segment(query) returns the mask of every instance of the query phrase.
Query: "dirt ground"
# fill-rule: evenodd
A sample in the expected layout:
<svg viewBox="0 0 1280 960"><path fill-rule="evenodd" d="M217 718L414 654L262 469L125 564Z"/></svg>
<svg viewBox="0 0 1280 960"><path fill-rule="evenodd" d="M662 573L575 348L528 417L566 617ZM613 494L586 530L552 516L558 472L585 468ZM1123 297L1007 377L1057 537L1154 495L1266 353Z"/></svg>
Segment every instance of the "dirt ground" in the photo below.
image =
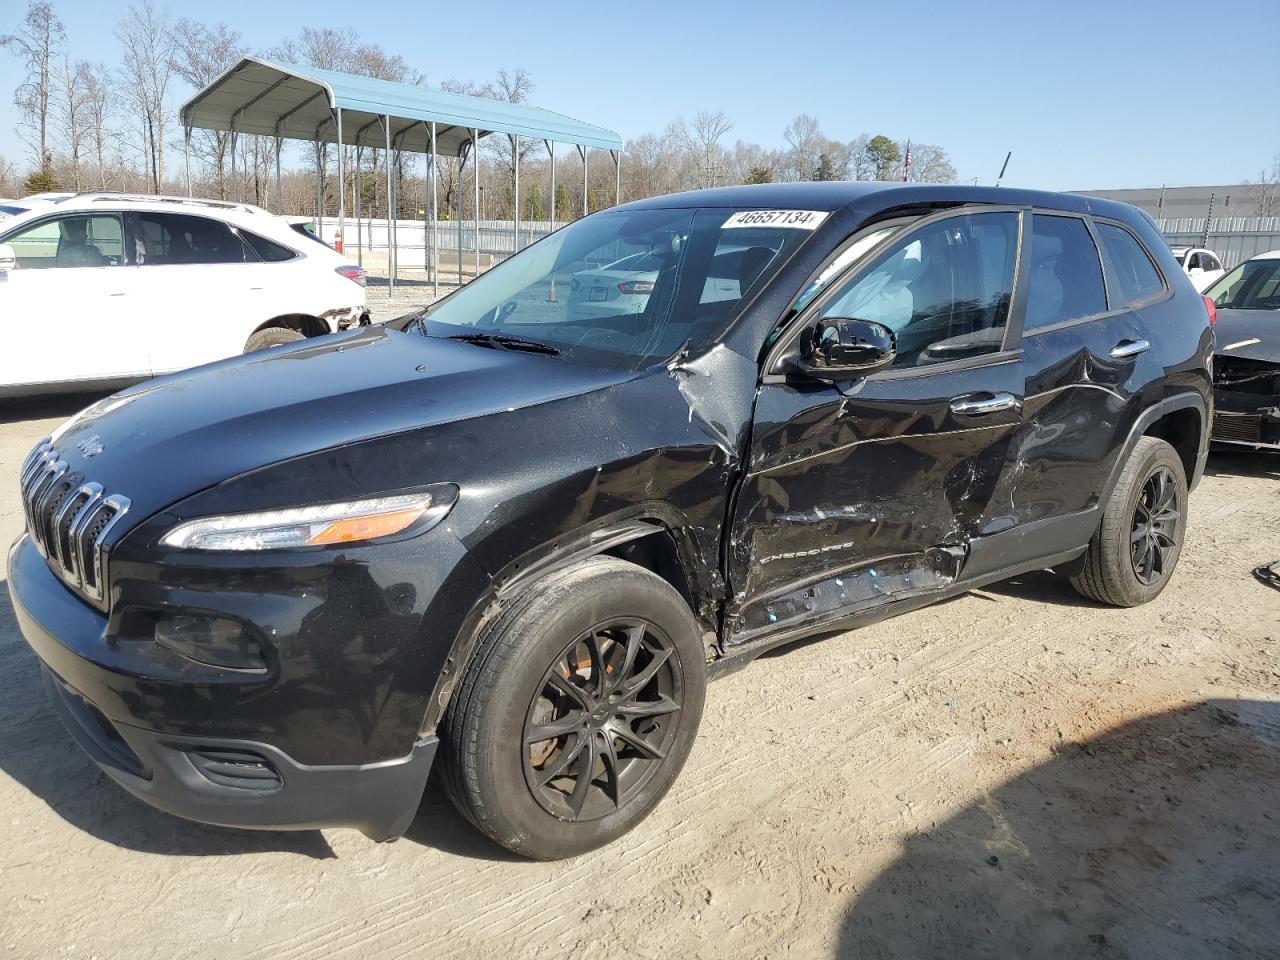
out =
<svg viewBox="0 0 1280 960"><path fill-rule="evenodd" d="M72 743L44 701L33 655L18 634L5 591L0 616L0 958L181 958L622 957L1061 958L1280 957L1280 593L1255 581L1250 568L1280 557L1280 455L1216 455L1192 500L1188 540L1176 576L1158 601L1134 610L1105 609L1083 600L1045 573L1028 576L840 637L793 647L713 684L699 740L681 778L651 819L612 847L567 863L539 864L515 861L468 829L432 784L409 836L392 845L375 845L356 832L252 833L189 824L150 809L113 786ZM68 401L0 410L0 542L9 543L22 529L14 473L29 446L79 405Z"/></svg>

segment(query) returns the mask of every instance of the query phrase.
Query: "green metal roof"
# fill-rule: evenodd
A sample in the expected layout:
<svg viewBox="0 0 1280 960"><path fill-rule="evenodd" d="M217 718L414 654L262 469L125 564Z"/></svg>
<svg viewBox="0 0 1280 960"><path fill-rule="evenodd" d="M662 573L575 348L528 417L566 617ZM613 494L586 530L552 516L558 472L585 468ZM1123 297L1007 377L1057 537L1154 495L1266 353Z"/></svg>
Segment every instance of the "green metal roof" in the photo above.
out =
<svg viewBox="0 0 1280 960"><path fill-rule="evenodd" d="M342 143L384 148L387 140L380 119L389 115L394 146L405 151L430 152L430 122L437 124L437 150L442 155L457 156L472 139L473 128L482 137L495 132L617 151L624 147L618 133L540 108L441 91L430 88L247 57L183 104L180 116L185 127L230 131L234 119L237 132L333 143L338 140L331 111L342 110Z"/></svg>

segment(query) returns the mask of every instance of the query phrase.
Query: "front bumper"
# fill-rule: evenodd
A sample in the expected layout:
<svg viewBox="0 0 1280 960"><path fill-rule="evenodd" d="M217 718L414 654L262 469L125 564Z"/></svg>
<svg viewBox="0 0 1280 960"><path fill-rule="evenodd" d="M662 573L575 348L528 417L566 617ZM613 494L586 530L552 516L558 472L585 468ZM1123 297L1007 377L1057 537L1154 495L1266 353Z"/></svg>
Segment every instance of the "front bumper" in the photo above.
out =
<svg viewBox="0 0 1280 960"><path fill-rule="evenodd" d="M267 679L215 681L206 669L147 642L115 636L111 620L76 597L55 576L26 535L13 544L8 560L8 582L19 629L42 663L51 704L77 742L112 779L148 804L184 818L228 826L287 829L351 826L378 840L401 835L415 816L439 741L416 730L425 709L425 698L394 695L396 674L384 672L376 684L352 668L369 664L350 657L319 674L282 656L278 674ZM346 702L362 720L363 736L342 736L349 725L333 705ZM373 703L400 705L379 713Z"/></svg>

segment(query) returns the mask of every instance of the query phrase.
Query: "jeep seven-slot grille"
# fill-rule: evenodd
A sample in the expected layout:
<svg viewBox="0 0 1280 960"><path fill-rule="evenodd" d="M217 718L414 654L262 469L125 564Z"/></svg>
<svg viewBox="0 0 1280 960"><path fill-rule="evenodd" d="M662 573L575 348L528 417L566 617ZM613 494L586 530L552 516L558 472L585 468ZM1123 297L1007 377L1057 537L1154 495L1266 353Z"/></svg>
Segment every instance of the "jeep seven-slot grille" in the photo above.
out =
<svg viewBox="0 0 1280 960"><path fill-rule="evenodd" d="M49 439L45 439L25 459L20 473L21 491L27 529L36 547L56 574L71 587L99 607L106 607L104 540L112 528L129 509L130 501L121 495L105 494L101 485L71 471Z"/></svg>

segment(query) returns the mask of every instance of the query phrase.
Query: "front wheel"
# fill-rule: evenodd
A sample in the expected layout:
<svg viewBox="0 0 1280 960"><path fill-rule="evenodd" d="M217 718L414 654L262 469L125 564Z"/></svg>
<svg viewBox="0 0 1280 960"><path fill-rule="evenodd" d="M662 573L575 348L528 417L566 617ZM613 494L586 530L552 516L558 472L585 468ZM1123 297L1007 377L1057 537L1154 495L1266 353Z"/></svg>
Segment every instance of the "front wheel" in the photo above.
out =
<svg viewBox="0 0 1280 960"><path fill-rule="evenodd" d="M455 805L480 830L510 850L535 859L560 859L607 844L638 824L661 800L681 770L696 735L705 697L705 667L700 635L687 604L676 590L653 573L615 558L593 558L555 574L521 594L484 632L455 693L443 726L444 784Z"/></svg>
<svg viewBox="0 0 1280 960"><path fill-rule="evenodd" d="M1070 578L1076 590L1090 599L1117 606L1135 606L1153 599L1165 588L1178 561L1185 532L1188 490L1183 463L1172 446L1156 437L1141 437L1122 471L1103 513L1103 518L1084 555L1079 572Z"/></svg>

